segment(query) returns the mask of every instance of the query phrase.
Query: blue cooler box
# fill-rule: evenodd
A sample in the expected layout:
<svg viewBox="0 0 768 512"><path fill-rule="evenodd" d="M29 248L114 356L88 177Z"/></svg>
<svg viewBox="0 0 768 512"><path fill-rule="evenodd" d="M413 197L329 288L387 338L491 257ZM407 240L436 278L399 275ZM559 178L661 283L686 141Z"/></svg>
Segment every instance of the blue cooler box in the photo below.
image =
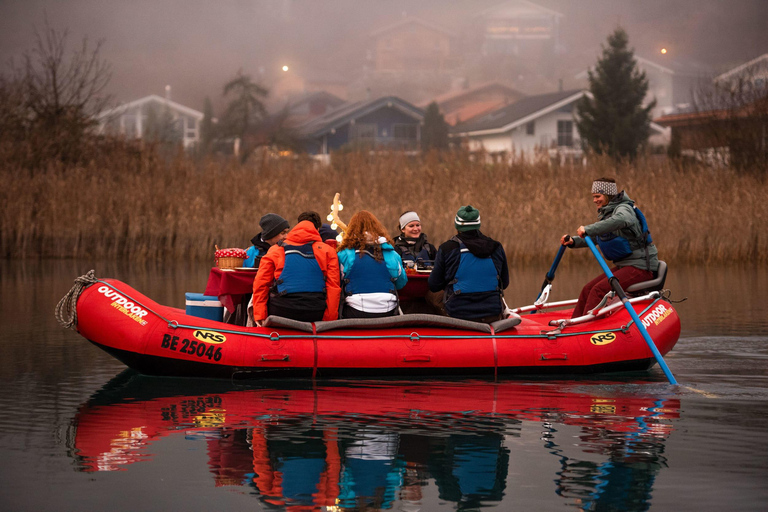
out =
<svg viewBox="0 0 768 512"><path fill-rule="evenodd" d="M207 296L201 293L186 293L186 314L197 317L223 322L223 307L217 296Z"/></svg>

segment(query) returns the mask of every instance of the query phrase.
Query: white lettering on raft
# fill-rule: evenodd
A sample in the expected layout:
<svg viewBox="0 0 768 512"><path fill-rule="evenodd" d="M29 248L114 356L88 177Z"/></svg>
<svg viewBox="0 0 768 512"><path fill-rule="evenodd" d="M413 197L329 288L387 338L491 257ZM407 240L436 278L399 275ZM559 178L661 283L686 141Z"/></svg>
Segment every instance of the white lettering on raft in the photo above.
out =
<svg viewBox="0 0 768 512"><path fill-rule="evenodd" d="M642 319L642 323L644 327L648 327L652 324L658 325L668 316L672 313L672 310L668 308L663 304L660 304L650 312Z"/></svg>
<svg viewBox="0 0 768 512"><path fill-rule="evenodd" d="M98 292L102 293L106 298L114 300L111 305L134 320L143 326L148 324L147 320L142 319L149 313L116 291L107 286L102 286L98 288Z"/></svg>

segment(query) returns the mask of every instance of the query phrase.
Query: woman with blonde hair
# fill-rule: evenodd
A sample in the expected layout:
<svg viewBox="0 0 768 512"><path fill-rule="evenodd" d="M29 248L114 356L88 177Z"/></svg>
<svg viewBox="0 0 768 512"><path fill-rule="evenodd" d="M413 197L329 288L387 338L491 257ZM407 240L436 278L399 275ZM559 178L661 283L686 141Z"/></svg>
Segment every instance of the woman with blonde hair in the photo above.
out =
<svg viewBox="0 0 768 512"><path fill-rule="evenodd" d="M396 290L400 289L408 282L400 255L394 250L393 243L386 229L378 219L370 212L363 210L353 215L349 223L343 240L338 249L344 295L341 318L372 318L398 315L398 299Z"/></svg>

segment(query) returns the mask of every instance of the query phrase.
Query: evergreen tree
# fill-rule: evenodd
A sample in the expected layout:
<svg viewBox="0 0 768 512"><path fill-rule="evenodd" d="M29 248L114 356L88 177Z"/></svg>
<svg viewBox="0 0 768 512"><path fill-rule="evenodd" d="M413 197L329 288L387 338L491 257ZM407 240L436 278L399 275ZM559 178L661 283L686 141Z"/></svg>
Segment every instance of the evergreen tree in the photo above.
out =
<svg viewBox="0 0 768 512"><path fill-rule="evenodd" d="M448 124L445 122L443 114L440 113L437 103L433 101L427 107L424 118L424 123L421 138L422 149L425 151L432 149L442 150L448 148Z"/></svg>
<svg viewBox="0 0 768 512"><path fill-rule="evenodd" d="M644 73L637 69L632 49L628 49L628 36L622 28L618 28L607 38L608 46L603 46L602 56L598 61L594 71L589 70L589 89L593 98L585 96L578 102L578 113L577 126L581 138L597 153L606 153L614 158L625 157L635 158L641 146L645 144L650 134L651 111L655 106L655 100L644 108L642 104L648 89L648 81Z"/></svg>
<svg viewBox="0 0 768 512"><path fill-rule="evenodd" d="M246 136L253 131L258 122L266 117L267 112L262 100L268 95L268 90L253 81L249 75L244 75L241 69L235 78L224 86L224 96L234 94L234 98L228 105L224 115L224 123L230 134L240 138L243 161L247 158L248 152Z"/></svg>

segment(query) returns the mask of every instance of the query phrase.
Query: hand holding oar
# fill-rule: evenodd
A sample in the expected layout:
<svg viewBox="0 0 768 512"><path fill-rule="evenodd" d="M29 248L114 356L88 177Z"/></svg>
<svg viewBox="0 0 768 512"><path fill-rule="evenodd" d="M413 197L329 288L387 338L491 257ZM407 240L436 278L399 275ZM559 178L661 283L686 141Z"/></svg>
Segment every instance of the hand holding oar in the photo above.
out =
<svg viewBox="0 0 768 512"><path fill-rule="evenodd" d="M545 303L548 299L551 286L555 276L555 272L564 253L566 248L566 245L561 245L558 251L551 267L545 276L545 278L540 291L534 303L536 305Z"/></svg>
<svg viewBox="0 0 768 512"><path fill-rule="evenodd" d="M672 374L643 324L632 306L629 302L618 280L612 273L601 255L598 251L594 243L589 236L584 235L584 239L596 258L602 269L609 281L611 287L620 299L630 315L653 354L657 362L664 372L670 384L676 385L677 382Z"/></svg>

